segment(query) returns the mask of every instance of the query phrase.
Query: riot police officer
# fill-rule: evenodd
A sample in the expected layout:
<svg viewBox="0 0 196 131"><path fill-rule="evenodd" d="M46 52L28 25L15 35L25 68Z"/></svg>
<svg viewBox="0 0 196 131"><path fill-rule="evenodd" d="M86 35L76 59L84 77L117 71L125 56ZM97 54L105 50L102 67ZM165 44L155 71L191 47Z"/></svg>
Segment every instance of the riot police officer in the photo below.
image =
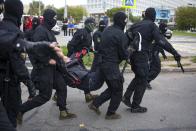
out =
<svg viewBox="0 0 196 131"><path fill-rule="evenodd" d="M106 23L102 20L99 22L99 26L98 29L93 35L94 49L95 50L94 53L94 59L92 64L91 71L94 72L96 71L96 68L98 65L97 61L98 63L98 58L97 54L99 50L101 41L101 36L103 32L106 27Z"/></svg>
<svg viewBox="0 0 196 131"><path fill-rule="evenodd" d="M123 100L124 104L131 108L131 112L136 113L143 113L147 111L147 108L145 107L140 106L147 84L147 80L149 72L149 52L151 48L152 44L152 41L155 40L155 43L159 44L162 48L174 55L174 57L176 61L180 61L181 57L168 41L161 35L157 26L156 26L154 22L156 17L156 12L154 8L147 8L145 12L145 16L143 20L131 26L128 32L139 32L141 37L141 43L140 50L135 51L131 57L132 69L135 74L135 78L132 80L127 89L124 95ZM130 99L133 93L134 93L132 103L131 104Z"/></svg>
<svg viewBox="0 0 196 131"><path fill-rule="evenodd" d="M85 27L81 29L79 29L75 32L73 37L70 42L69 42L67 46L68 50L68 52L67 56L69 57L74 54L77 54L77 52L81 52L82 50L86 50L86 52L88 52L92 50L92 38L91 34L93 31L95 27L95 20L92 18L87 18L84 23ZM89 102L93 100L96 96L97 95L93 95L88 91L87 93L85 90L84 94L85 92L85 98L86 102ZM81 63L84 67L83 63L82 58L81 56L77 56L80 57Z"/></svg>
<svg viewBox="0 0 196 131"><path fill-rule="evenodd" d="M66 107L67 90L67 86L63 77L63 74L58 69L58 65L61 61L58 57L58 56L53 53L53 54L45 48L41 48L40 53L39 52L28 52L30 60L33 66L33 69L31 75L36 88L37 89L39 90L39 95L35 97L30 101L28 101L22 104L19 116L20 122L22 122L22 115L26 112L34 108L42 105L48 101L50 100L52 93L53 88L56 89L57 93L57 104L59 107L60 112L59 119L65 119L74 118L77 116L76 115L69 112L68 111ZM56 42L56 38L51 30L56 24L56 12L50 9L46 9L43 14L44 20L43 24L39 25L35 30L34 34L32 38L34 42L39 41ZM44 54L40 54L41 52L44 52Z"/></svg>
<svg viewBox="0 0 196 131"><path fill-rule="evenodd" d="M118 114L116 112L120 104L122 98L123 88L123 78L120 72L119 65L122 61L123 60L127 59L127 52L126 50L128 42L126 35L124 33L124 29L127 22L127 17L124 12L117 12L113 17L114 25L110 26L106 28L102 35L101 40L101 42L98 54L100 58L99 59L99 66L102 78L103 78L106 83L108 87L104 92L103 92L96 98L94 100L89 106L90 109L94 111L98 114L100 114L99 107L104 103L109 100L110 100L110 102L107 113L106 114L105 119L118 119L122 117Z"/></svg>
<svg viewBox="0 0 196 131"><path fill-rule="evenodd" d="M9 119L14 127L16 127L17 126L16 119L19 109L21 102L21 93L20 82L24 82L28 87L30 95L30 97L34 97L35 95L35 90L30 79L30 77L27 69L25 66L24 61L21 55L20 49L16 51L16 48L13 49L14 45L15 46L20 48L20 42L17 40L23 39L23 37L22 33L19 28L21 24L21 19L23 12L23 5L21 1L17 0L6 0L4 4L5 11L4 12L4 18L2 22L0 24L1 35L0 39L1 43L0 44L7 44L7 46L3 48L0 48L1 49L0 60L0 73L1 79L0 83L3 88L1 91L1 95L2 101L7 113ZM6 52L6 49L10 49L10 50ZM10 48L9 46L10 43Z"/></svg>
<svg viewBox="0 0 196 131"><path fill-rule="evenodd" d="M161 71L161 61L159 55L160 52L165 60L166 58L167 60L167 57L164 50L163 49L163 48L158 45L159 44L153 43L152 46L152 50L150 56L150 69L148 78L147 89L152 89L152 85L151 87L150 82L156 78L159 74ZM160 23L159 28L161 34L164 35L166 33L167 29L167 25L164 23Z"/></svg>

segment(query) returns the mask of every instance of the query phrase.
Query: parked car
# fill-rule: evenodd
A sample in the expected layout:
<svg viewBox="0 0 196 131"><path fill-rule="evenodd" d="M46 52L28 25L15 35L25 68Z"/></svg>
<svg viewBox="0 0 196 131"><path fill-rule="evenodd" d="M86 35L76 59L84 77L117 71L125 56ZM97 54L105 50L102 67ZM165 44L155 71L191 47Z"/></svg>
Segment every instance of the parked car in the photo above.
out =
<svg viewBox="0 0 196 131"><path fill-rule="evenodd" d="M61 29L57 24L52 28L52 32L53 31L55 35L59 35L61 31Z"/></svg>
<svg viewBox="0 0 196 131"><path fill-rule="evenodd" d="M80 21L79 23L75 25L75 28L78 29L84 28L84 21Z"/></svg>
<svg viewBox="0 0 196 131"><path fill-rule="evenodd" d="M171 39L173 33L174 32L169 29L168 28L165 34L164 33L165 37L168 37L166 38Z"/></svg>

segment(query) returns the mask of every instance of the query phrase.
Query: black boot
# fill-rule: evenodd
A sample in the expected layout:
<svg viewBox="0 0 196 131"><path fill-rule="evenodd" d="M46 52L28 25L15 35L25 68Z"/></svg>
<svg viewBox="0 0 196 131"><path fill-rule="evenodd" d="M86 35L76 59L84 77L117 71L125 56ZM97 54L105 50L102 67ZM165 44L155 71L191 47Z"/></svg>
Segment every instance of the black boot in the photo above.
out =
<svg viewBox="0 0 196 131"><path fill-rule="evenodd" d="M147 108L145 107L138 106L136 107L132 107L131 110L132 113L143 113L147 112Z"/></svg>

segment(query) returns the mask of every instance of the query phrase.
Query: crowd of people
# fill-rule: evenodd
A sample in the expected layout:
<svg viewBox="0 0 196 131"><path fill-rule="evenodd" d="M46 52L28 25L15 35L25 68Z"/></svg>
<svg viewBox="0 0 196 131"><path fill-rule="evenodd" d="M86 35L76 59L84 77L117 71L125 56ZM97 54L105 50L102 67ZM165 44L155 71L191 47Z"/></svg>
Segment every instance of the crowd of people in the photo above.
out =
<svg viewBox="0 0 196 131"><path fill-rule="evenodd" d="M73 38L69 42L67 46L68 50L68 54L64 55L56 40L55 36L51 29L56 25L56 12L51 9L46 9L43 14L43 23L39 24L39 19L35 18L32 21L32 29L23 33L19 28L21 24L21 18L23 14L23 3L19 0L1 0L0 13L4 12L4 17L0 24L0 110L0 130L7 131L15 131L18 124L22 124L25 113L48 102L51 98L53 89L57 90L53 98L59 108L59 120L77 118L77 114L69 112L66 106L67 96L67 86L77 88L84 91L85 102L91 102L88 106L90 110L94 111L99 116L101 112L98 108L107 101L110 101L106 114L105 119L109 120L114 119L120 119L121 115L116 113L122 101L126 106L130 108L132 113L142 113L147 112L147 107L141 106L142 99L147 88L152 80L156 78L161 69L159 53L165 50L173 55L176 61L180 61L181 57L178 53L166 39L164 35L166 31L166 24L161 24L158 28L154 22L156 17L156 13L154 8L147 8L143 20L134 24L125 32L124 31L128 18L124 12L116 12L113 17L113 25L107 27L107 25L104 21L100 21L98 27L97 31L93 33L96 26L94 18L87 18L84 23L84 28L78 30L73 34ZM120 63L125 59L131 66L135 76L129 85L123 96L123 87L124 79L119 67ZM94 58L91 70L87 70L82 59L89 52L94 52ZM28 87L29 95L27 102L22 102L21 95L21 87L20 82L22 82ZM24 53L27 53L33 67L30 75L25 63ZM90 92L100 89L103 85L105 81L107 88L99 96ZM94 40L94 47L91 45ZM38 89L38 94L35 93Z"/></svg>

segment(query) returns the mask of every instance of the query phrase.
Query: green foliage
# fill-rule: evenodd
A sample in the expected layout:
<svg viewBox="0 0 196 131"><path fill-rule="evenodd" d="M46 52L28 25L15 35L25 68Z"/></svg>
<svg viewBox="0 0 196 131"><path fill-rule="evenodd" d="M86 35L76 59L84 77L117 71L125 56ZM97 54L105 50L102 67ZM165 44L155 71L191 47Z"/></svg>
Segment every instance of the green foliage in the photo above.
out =
<svg viewBox="0 0 196 131"><path fill-rule="evenodd" d="M67 55L68 52L67 47L63 46L61 48L63 52L64 55Z"/></svg>
<svg viewBox="0 0 196 131"><path fill-rule="evenodd" d="M194 33L183 31L179 31L175 30L174 32L173 30L173 35L180 36L189 36L196 37L196 33Z"/></svg>
<svg viewBox="0 0 196 131"><path fill-rule="evenodd" d="M77 23L83 18L83 14L85 17L87 14L87 13L86 9L82 6L68 6L68 17L71 16L74 18L76 23Z"/></svg>
<svg viewBox="0 0 196 131"><path fill-rule="evenodd" d="M125 8L121 7L120 8L116 8L108 9L106 12L106 14L112 21L113 17L113 16L116 12L121 11L125 12Z"/></svg>
<svg viewBox="0 0 196 131"><path fill-rule="evenodd" d="M125 12L125 8L121 7L119 8L115 8L109 9L106 11L106 15L112 20L113 19L113 15L117 12L120 11ZM129 14L129 20L133 23L139 22L141 19L141 17L139 16L133 16L131 12Z"/></svg>
<svg viewBox="0 0 196 131"><path fill-rule="evenodd" d="M71 16L74 18L76 23L80 21L83 17L84 16L88 15L87 14L87 12L85 8L81 6L68 6L67 11L68 13L68 17ZM57 12L57 19L59 20L63 20L64 18L64 8L60 8L56 10Z"/></svg>
<svg viewBox="0 0 196 131"><path fill-rule="evenodd" d="M39 14L39 1L33 1L33 2L29 4L29 9L28 14L31 15L37 15L38 17ZM40 0L40 10L41 12L40 13L43 14L44 9L44 5Z"/></svg>
<svg viewBox="0 0 196 131"><path fill-rule="evenodd" d="M193 63L196 63L196 56L193 56L191 60Z"/></svg>
<svg viewBox="0 0 196 131"><path fill-rule="evenodd" d="M59 20L63 20L64 16L64 8L62 8L64 7L60 8L56 10L57 14L57 19Z"/></svg>
<svg viewBox="0 0 196 131"><path fill-rule="evenodd" d="M196 28L196 16L195 18L196 14L196 7L179 7L176 11L176 18L177 28L180 30L189 30L191 28Z"/></svg>

